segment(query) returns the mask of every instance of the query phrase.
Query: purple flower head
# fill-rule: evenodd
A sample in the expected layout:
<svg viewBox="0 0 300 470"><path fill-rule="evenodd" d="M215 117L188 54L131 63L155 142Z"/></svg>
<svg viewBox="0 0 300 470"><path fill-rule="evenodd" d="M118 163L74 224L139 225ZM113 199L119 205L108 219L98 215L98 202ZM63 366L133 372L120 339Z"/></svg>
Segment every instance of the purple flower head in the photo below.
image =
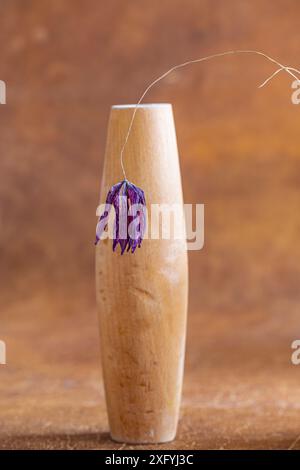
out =
<svg viewBox="0 0 300 470"><path fill-rule="evenodd" d="M133 254L137 247L140 247L144 236L146 224L146 203L143 190L139 188L125 179L121 182L113 186L109 191L107 195L105 208L103 213L100 217L96 229L96 237L95 244L97 244L107 226L109 214L112 207L114 207L115 213L115 218L113 236L113 251L115 251L118 244L120 244L121 254L130 250Z"/></svg>

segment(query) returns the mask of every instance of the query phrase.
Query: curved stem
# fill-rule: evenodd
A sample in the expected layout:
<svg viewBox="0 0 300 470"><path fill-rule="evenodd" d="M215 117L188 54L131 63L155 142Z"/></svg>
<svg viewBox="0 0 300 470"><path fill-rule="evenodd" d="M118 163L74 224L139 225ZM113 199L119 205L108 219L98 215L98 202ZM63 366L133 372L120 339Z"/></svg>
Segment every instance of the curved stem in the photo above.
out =
<svg viewBox="0 0 300 470"><path fill-rule="evenodd" d="M296 80L300 80L294 73L299 73L300 74L299 70L289 67L285 66L276 60L264 53L259 51L253 50L231 50L225 52L219 53L196 59L190 60L174 66L154 80L148 86L142 94L135 106L131 119L120 154L120 162L123 174L125 179L127 179L123 160L124 151L128 141L132 128L138 107L141 103L145 96L153 86L166 77L171 73L176 70L192 64L198 63L220 57L229 55L240 54L253 54L261 56L265 58L279 67L271 76L262 83L259 87L260 88L267 84L273 77L283 70L285 71Z"/></svg>
<svg viewBox="0 0 300 470"><path fill-rule="evenodd" d="M282 67L273 72L272 75L267 78L259 87L260 88L264 87L267 83L271 80L280 72L284 70L288 72L288 73L292 72L290 71L300 74L300 71L297 69L290 67ZM296 80L299 81L300 79L300 77L297 77ZM293 74L292 75L295 79L295 75Z"/></svg>

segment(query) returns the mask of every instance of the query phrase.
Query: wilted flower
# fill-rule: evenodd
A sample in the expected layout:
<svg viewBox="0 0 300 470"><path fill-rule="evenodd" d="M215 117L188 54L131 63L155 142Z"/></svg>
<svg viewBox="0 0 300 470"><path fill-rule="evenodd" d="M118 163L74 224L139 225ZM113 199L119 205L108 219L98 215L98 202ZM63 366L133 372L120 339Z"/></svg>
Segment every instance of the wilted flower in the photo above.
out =
<svg viewBox="0 0 300 470"><path fill-rule="evenodd" d="M114 222L113 245L114 252L119 242L122 255L126 249L134 253L136 247L140 247L144 236L146 224L146 203L143 190L139 188L125 179L121 182L113 186L109 191L107 195L105 209L103 213L100 217L96 229L96 237L95 244L97 244L107 226L109 213L113 205L116 217Z"/></svg>

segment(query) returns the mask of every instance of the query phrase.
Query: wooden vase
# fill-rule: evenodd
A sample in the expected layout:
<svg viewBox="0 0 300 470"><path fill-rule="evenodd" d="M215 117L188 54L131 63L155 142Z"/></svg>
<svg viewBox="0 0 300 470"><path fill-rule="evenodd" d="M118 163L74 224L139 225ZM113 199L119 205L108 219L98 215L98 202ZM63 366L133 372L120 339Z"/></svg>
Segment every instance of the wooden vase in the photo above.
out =
<svg viewBox="0 0 300 470"><path fill-rule="evenodd" d="M100 329L101 352L105 390L111 437L116 441L130 443L160 443L173 440L176 434L181 396L185 348L188 279L186 241L182 239L158 239L146 238L134 254L126 253L121 257L119 247L116 252L112 252L112 240L101 240L96 248L96 284ZM139 105L124 156L124 163L128 180L144 190L148 212L153 204L183 204L180 170L172 108L170 104ZM123 179L120 164L120 152L134 109L134 105L112 106L110 115L101 192L101 202L105 201L106 195L110 187Z"/></svg>

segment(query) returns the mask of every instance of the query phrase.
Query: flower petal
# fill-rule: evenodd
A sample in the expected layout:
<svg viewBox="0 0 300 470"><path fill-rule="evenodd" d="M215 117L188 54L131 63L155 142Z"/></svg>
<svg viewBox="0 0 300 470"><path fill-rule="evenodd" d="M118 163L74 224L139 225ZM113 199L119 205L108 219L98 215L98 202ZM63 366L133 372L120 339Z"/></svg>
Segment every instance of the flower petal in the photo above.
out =
<svg viewBox="0 0 300 470"><path fill-rule="evenodd" d="M107 225L107 221L112 205L115 210L115 219L113 237L113 251L115 251L119 243L122 255L126 250L134 253L135 249L141 245L145 231L146 223L146 215L145 211L146 205L144 191L127 180L123 180L112 187L107 194L105 210L99 219L96 230L96 239L95 244L97 244L101 236ZM141 205L139 209L135 214L130 213L130 207L137 204ZM134 227L133 234L128 228L133 221Z"/></svg>

